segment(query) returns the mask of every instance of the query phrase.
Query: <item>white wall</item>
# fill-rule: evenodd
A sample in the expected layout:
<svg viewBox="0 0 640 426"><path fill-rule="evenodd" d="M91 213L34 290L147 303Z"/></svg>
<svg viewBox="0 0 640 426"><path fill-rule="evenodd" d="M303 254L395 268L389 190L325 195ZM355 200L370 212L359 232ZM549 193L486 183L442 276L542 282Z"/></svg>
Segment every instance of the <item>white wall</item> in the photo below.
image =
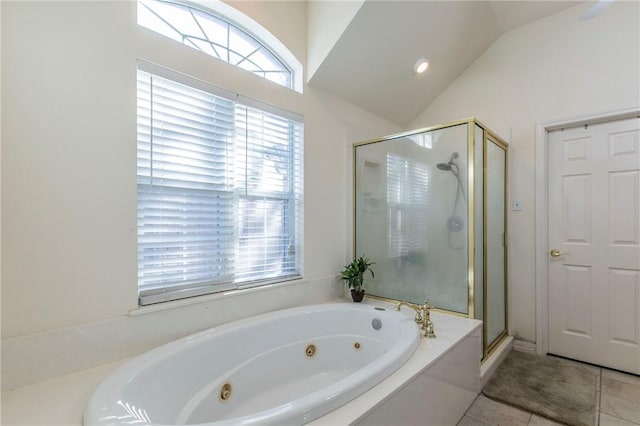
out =
<svg viewBox="0 0 640 426"><path fill-rule="evenodd" d="M410 129L470 116L475 116L510 142L510 197L521 199L523 211L509 213L509 325L513 333L529 341L535 341L535 226L534 210L535 158L535 124L640 106L640 3L619 1L614 3L598 17L583 22L579 18L590 5L585 3L504 34L453 83L410 124Z"/></svg>
<svg viewBox="0 0 640 426"><path fill-rule="evenodd" d="M307 1L308 38L307 73L307 81L311 79L344 31L366 0L318 1Z"/></svg>
<svg viewBox="0 0 640 426"><path fill-rule="evenodd" d="M195 322L191 329L288 305L321 301L333 295L335 277L347 257L346 228L346 152L354 134L363 139L400 130L394 125L305 85L303 95L263 80L136 26L135 2L4 2L2 13L2 128L3 143L2 166L2 325L3 353L15 361L30 344L33 333L43 342L56 333L73 337L76 347L85 342L77 336L100 330L110 339L134 323L138 335L147 333L148 346L190 331L189 327L166 334L176 319L175 310L146 313L143 321L126 315L137 306L136 235L136 58L170 61L169 66L242 94L305 114L305 252L304 275L308 282L265 292L259 304L254 296L237 296L215 306L203 304L183 316ZM306 2L244 2L232 3L278 37L303 64L306 59ZM304 288L323 281L323 291ZM209 308L218 310L208 323ZM122 332L117 338L122 345L127 344Z"/></svg>
<svg viewBox="0 0 640 426"><path fill-rule="evenodd" d="M3 88L2 227L3 283L2 294L2 336L13 337L123 315L136 306L136 229L135 154L136 150L135 11L127 2L43 2L39 3L3 2L2 70Z"/></svg>

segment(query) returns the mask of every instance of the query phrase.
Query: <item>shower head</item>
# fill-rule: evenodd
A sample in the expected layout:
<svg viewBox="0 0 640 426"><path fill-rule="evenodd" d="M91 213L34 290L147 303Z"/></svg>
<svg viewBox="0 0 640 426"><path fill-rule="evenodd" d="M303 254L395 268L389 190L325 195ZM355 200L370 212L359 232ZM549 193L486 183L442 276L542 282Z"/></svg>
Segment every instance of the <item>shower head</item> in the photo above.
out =
<svg viewBox="0 0 640 426"><path fill-rule="evenodd" d="M452 166L456 166L457 168L457 163L456 165L455 160L459 157L459 153L457 152L453 152L448 162L449 163L439 163L435 166L439 169L445 171L452 171Z"/></svg>

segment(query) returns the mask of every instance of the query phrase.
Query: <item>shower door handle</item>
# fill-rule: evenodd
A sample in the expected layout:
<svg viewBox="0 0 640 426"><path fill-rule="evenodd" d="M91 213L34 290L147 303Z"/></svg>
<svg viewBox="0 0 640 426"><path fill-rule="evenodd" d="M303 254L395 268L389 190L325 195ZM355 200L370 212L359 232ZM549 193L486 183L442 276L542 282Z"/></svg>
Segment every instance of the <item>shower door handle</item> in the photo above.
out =
<svg viewBox="0 0 640 426"><path fill-rule="evenodd" d="M554 248L550 250L550 256L553 257L559 257L561 256L571 254L568 252L562 252L559 250Z"/></svg>

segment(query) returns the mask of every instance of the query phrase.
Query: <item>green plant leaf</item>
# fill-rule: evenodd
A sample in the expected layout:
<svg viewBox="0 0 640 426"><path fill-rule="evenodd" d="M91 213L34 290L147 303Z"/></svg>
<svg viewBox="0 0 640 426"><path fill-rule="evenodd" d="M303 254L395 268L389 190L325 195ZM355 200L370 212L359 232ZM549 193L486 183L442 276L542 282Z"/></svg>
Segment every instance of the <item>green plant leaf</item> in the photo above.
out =
<svg viewBox="0 0 640 426"><path fill-rule="evenodd" d="M359 290L363 287L364 279L364 275L368 270L371 274L373 280L375 278L374 271L370 267L376 262L372 262L363 255L353 260L350 264L344 266L344 268L341 272L341 279L346 280L350 289L352 286L355 290Z"/></svg>

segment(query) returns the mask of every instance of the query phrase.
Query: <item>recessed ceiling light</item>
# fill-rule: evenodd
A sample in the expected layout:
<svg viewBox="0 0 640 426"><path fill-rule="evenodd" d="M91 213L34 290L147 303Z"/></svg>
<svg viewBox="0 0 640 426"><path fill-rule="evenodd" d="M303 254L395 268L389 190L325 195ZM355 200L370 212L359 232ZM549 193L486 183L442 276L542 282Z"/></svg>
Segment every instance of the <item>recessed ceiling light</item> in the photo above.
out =
<svg viewBox="0 0 640 426"><path fill-rule="evenodd" d="M423 57L417 60L414 65L414 72L417 74L421 74L425 72L428 68L429 67L429 63L427 59Z"/></svg>

